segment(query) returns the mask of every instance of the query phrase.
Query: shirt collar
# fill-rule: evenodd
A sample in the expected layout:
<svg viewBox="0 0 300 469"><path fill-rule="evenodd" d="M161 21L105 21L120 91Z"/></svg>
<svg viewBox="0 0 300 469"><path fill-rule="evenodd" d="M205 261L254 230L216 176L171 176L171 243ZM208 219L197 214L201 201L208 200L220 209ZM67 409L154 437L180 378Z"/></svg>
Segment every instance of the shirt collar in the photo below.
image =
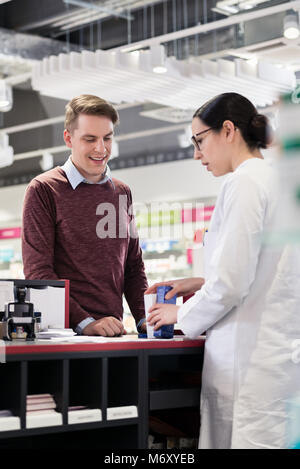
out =
<svg viewBox="0 0 300 469"><path fill-rule="evenodd" d="M74 191L78 185L83 182L88 184L92 184L84 178L84 177L78 170L73 163L70 156L66 162L61 168L65 173ZM112 183L113 187L114 187L113 181L112 180L110 168L106 166L105 174L103 178L97 183L95 184L103 184L109 181Z"/></svg>

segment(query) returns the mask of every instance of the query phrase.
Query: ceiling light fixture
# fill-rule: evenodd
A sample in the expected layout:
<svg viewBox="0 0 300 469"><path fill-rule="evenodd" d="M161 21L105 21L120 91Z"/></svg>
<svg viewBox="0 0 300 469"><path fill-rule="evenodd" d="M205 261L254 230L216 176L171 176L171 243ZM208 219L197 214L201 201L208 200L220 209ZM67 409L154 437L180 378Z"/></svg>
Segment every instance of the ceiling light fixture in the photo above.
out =
<svg viewBox="0 0 300 469"><path fill-rule="evenodd" d="M6 112L11 110L13 105L12 90L11 86L3 79L1 79L0 82L0 112Z"/></svg>
<svg viewBox="0 0 300 469"><path fill-rule="evenodd" d="M216 7L212 9L212 10L225 15L228 16L238 13L242 11L248 10L256 8L259 4L267 2L271 0L221 0L216 3Z"/></svg>
<svg viewBox="0 0 300 469"><path fill-rule="evenodd" d="M9 144L9 140L8 135L1 131L0 136L0 168L6 167L12 165L13 163L13 159L14 153L13 149Z"/></svg>
<svg viewBox="0 0 300 469"><path fill-rule="evenodd" d="M167 68L165 64L165 49L163 45L153 45L155 46L151 46L150 50L151 54L151 58L152 68L153 72L159 74L163 74L167 72Z"/></svg>
<svg viewBox="0 0 300 469"><path fill-rule="evenodd" d="M52 154L48 152L44 152L40 161L40 166L43 171L47 171L54 167L54 161L53 156Z"/></svg>
<svg viewBox="0 0 300 469"><path fill-rule="evenodd" d="M298 38L300 33L299 28L299 22L298 13L292 10L289 10L286 14L284 18L284 38L292 40L292 39L296 39Z"/></svg>
<svg viewBox="0 0 300 469"><path fill-rule="evenodd" d="M177 137L179 146L181 148L186 148L190 147L192 143L191 140L192 131L191 126L186 126L183 133L179 133Z"/></svg>

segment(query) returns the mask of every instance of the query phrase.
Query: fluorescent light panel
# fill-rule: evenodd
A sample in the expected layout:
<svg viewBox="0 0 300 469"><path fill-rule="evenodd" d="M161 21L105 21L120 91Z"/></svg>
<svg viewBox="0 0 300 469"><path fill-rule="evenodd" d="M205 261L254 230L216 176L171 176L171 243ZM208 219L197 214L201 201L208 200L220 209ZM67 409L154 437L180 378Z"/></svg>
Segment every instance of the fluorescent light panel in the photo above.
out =
<svg viewBox="0 0 300 469"><path fill-rule="evenodd" d="M254 8L258 5L262 3L266 3L270 1L271 0L221 0L216 3L216 7L211 10L213 10L224 14L228 16L232 14L235 14L241 11L248 10Z"/></svg>
<svg viewBox="0 0 300 469"><path fill-rule="evenodd" d="M217 94L228 91L234 91L245 95L258 106L270 105L275 102L280 94L292 90L296 82L294 72L285 68L281 69L274 65L261 62L255 62L238 59L231 61L220 59L214 62L209 60L183 62L170 57L165 59L166 73L162 74L153 73L153 58L151 50L144 50L126 54L119 51L115 52L99 50L95 52L88 51L76 52L49 57L35 65L32 81L32 87L45 95L66 99L70 99L76 95L84 93L97 94L111 102L118 103L150 102L183 109L191 109Z"/></svg>

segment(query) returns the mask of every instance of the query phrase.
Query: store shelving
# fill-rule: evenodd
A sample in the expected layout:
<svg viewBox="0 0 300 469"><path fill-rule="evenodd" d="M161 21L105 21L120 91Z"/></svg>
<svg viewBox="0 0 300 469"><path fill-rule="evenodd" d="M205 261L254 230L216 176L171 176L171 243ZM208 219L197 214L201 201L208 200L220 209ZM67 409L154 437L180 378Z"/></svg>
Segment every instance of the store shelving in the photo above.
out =
<svg viewBox="0 0 300 469"><path fill-rule="evenodd" d="M91 445L89 439L98 441L98 447L107 448L113 447L126 448L146 448L148 439L148 414L153 410L175 408L184 408L188 405L199 407L199 385L189 384L181 380L174 386L174 380L180 376L176 367L182 367L191 374L201 372L203 346L182 348L179 344L177 348L118 350L104 351L43 354L35 353L8 356L7 363L0 365L0 377L2 385L0 389L1 410L8 409L20 420L20 429L10 430L1 429L0 418L0 448L17 447L29 447L36 444L40 447L48 447L51 441L59 447L62 443L59 435L64 434L62 439L65 445L73 447L74 441L81 440L83 447ZM42 394L51 393L57 405L56 412L61 415L61 423L53 426L41 421L41 425L28 425L28 416L26 416L26 398L28 394ZM76 405L98 410L101 416L98 421L69 421L70 414L68 408ZM110 418L110 412L113 408L121 411L118 417ZM162 373L169 377L169 386L162 377Z"/></svg>

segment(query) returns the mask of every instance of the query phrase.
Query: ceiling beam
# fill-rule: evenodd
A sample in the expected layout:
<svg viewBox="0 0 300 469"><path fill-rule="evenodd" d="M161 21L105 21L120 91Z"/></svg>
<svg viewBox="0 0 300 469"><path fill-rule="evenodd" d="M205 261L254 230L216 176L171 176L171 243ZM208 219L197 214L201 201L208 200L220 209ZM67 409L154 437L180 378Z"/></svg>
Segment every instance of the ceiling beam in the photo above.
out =
<svg viewBox="0 0 300 469"><path fill-rule="evenodd" d="M64 3L68 5L70 4L76 6L83 8L88 9L94 10L103 13L105 13L114 17L122 18L128 20L134 20L134 17L128 13L128 14L119 13L114 10L111 10L104 7L101 7L100 5L85 1L81 0L63 0Z"/></svg>
<svg viewBox="0 0 300 469"><path fill-rule="evenodd" d="M110 50L120 50L124 52L136 50L149 47L153 45L161 44L188 37L217 30L218 29L229 27L233 25L272 15L292 9L296 10L300 10L300 0L286 1L285 3L244 13L233 15L227 18L206 23L197 25L192 27L176 31L163 35L150 38L134 43L113 48Z"/></svg>
<svg viewBox="0 0 300 469"><path fill-rule="evenodd" d="M0 28L0 54L22 57L23 59L32 60L40 60L51 55L57 55L68 52L65 43L61 41L23 33L19 33L15 31L3 28ZM80 47L71 43L69 46L70 51L80 51Z"/></svg>
<svg viewBox="0 0 300 469"><path fill-rule="evenodd" d="M168 126L159 127L154 129L145 130L136 132L128 133L121 135L115 136L114 139L118 142L133 140L138 138L142 138L155 135L160 135L165 133L176 132L180 131L185 130L188 124L184 122L183 124L179 124ZM40 156L44 153L48 152L53 154L58 153L70 151L65 145L59 145L61 146L50 147L22 153L16 154L14 157L14 161L22 160L36 157Z"/></svg>
<svg viewBox="0 0 300 469"><path fill-rule="evenodd" d="M0 133L11 134L25 131L46 126L58 124L64 122L65 118L65 115L62 115L51 118L44 119L36 121L25 123L14 126L4 128L0 129ZM126 103L114 106L119 111L121 110L139 106L141 103ZM5 80L10 82L7 79Z"/></svg>

